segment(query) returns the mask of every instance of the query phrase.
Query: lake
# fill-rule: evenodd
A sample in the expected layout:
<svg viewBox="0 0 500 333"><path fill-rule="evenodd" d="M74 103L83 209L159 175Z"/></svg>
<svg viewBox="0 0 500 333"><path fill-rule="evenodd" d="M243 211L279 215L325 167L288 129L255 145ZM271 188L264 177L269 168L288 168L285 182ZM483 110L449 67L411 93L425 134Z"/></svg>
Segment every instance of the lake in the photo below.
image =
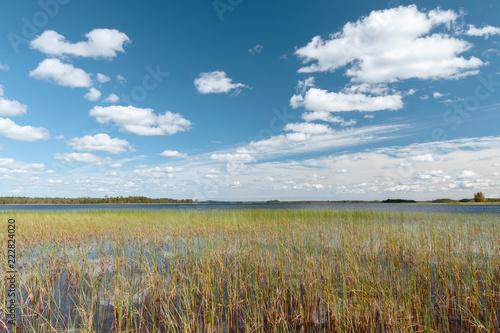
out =
<svg viewBox="0 0 500 333"><path fill-rule="evenodd" d="M382 211L426 212L471 213L500 213L500 205L490 205L486 204L474 205L420 204L394 204L372 203L243 203L212 203L208 204L109 204L55 205L0 205L0 211L85 211L108 210L203 210L252 209L306 209L339 210L359 210Z"/></svg>

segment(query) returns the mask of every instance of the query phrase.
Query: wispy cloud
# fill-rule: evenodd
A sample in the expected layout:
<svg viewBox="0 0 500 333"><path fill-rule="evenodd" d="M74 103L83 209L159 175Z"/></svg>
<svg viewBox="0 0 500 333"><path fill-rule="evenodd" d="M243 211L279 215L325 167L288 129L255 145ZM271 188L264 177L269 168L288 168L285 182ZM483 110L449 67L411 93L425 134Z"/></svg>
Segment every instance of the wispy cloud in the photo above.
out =
<svg viewBox="0 0 500 333"><path fill-rule="evenodd" d="M52 156L58 160L62 163L75 163L92 164L96 164L100 165L106 163L110 163L112 160L109 158L104 158L88 153L57 153Z"/></svg>
<svg viewBox="0 0 500 333"><path fill-rule="evenodd" d="M253 55L260 54L262 51L264 47L263 46L263 45L258 44L248 50L248 52L252 54Z"/></svg>

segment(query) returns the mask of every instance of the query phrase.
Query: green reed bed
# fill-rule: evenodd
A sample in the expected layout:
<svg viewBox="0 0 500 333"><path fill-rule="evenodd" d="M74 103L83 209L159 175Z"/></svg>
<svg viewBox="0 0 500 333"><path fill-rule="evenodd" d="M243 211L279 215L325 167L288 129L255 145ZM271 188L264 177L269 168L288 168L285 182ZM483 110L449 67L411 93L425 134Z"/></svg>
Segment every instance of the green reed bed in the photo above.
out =
<svg viewBox="0 0 500 333"><path fill-rule="evenodd" d="M500 215L425 214L389 212L288 210L228 210L221 211L17 212L0 214L0 221L15 217L17 232L16 241L20 287L18 332L150 332L470 332L500 332ZM5 280L0 288L1 312L5 311ZM1 237L0 252L5 263L6 237Z"/></svg>

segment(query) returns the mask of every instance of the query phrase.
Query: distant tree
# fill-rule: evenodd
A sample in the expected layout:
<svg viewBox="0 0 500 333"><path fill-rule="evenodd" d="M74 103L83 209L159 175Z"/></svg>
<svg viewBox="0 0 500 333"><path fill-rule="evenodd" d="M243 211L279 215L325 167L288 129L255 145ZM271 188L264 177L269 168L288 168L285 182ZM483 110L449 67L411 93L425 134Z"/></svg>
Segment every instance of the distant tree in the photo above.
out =
<svg viewBox="0 0 500 333"><path fill-rule="evenodd" d="M388 200L383 200L382 203L417 203L417 202L413 200L401 199L386 199Z"/></svg>
<svg viewBox="0 0 500 333"><path fill-rule="evenodd" d="M474 201L477 202L486 202L486 199L483 193L482 192L478 192L474 194Z"/></svg>

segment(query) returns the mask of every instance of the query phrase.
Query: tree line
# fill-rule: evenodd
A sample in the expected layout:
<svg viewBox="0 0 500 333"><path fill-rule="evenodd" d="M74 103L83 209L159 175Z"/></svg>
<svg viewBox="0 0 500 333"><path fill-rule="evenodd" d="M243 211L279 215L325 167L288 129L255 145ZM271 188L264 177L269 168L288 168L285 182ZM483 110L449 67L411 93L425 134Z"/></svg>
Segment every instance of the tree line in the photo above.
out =
<svg viewBox="0 0 500 333"><path fill-rule="evenodd" d="M162 204L165 203L194 203L198 201L190 199L155 198L150 198L142 196L130 196L126 197L120 196L115 197L93 198L89 197L69 198L62 198L58 197L54 198L48 197L13 197L0 197L0 204L109 204L154 203Z"/></svg>

